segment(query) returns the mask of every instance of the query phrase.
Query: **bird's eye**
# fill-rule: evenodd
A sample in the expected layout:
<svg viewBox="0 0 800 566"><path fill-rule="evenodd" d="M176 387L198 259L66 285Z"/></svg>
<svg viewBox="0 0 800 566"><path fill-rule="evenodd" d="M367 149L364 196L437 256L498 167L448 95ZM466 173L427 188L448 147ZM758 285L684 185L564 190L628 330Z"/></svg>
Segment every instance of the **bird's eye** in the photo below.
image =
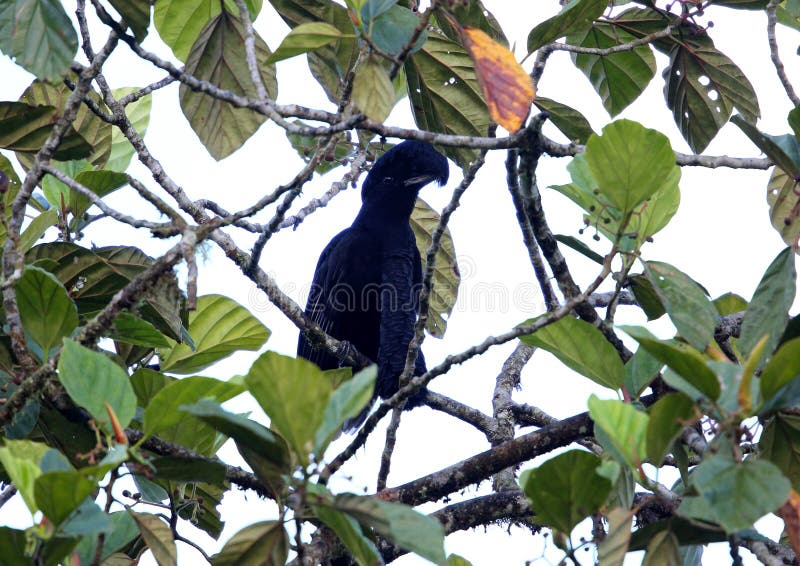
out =
<svg viewBox="0 0 800 566"><path fill-rule="evenodd" d="M393 178L391 177L387 176L383 178L383 183L388 184L393 182Z"/></svg>

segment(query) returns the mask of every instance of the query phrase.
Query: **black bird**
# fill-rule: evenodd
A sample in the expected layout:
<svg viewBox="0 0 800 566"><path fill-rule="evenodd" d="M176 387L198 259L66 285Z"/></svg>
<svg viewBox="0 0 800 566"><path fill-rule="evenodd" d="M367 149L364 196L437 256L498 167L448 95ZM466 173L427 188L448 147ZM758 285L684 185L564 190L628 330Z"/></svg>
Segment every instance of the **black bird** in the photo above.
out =
<svg viewBox="0 0 800 566"><path fill-rule="evenodd" d="M399 377L404 367L406 355L418 314L422 275L421 259L409 221L419 190L434 179L442 186L450 175L447 160L427 143L408 140L390 149L375 162L362 186L362 206L352 225L333 238L323 251L318 261L305 313L330 335L353 346L361 353L378 364L378 375L373 397L387 398L397 392ZM301 332L296 354L315 363L324 370L341 367L340 360L320 347L314 348ZM360 416L345 425L345 430L357 429L368 414L369 406ZM414 375L422 375L427 369L421 351L416 360ZM406 408L420 404L420 397L409 399Z"/></svg>

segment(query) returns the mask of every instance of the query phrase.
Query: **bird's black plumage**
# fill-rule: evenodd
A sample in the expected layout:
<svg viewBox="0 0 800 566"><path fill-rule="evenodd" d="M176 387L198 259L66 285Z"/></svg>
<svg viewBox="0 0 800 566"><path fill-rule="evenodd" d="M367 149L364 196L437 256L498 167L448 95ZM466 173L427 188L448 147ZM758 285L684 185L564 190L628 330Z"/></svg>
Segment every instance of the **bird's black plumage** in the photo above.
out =
<svg viewBox="0 0 800 566"><path fill-rule="evenodd" d="M422 277L421 259L409 221L419 189L435 179L442 185L447 181L449 172L447 160L427 143L408 140L390 149L375 162L362 187L362 207L352 225L333 238L323 251L318 261L305 313L336 339L348 342L361 353L378 364L378 376L374 395L386 398L398 391L398 379L404 367L407 349L412 337L419 306L418 299ZM298 355L315 363L323 369L332 369L340 366L340 361L321 347L313 347L301 332L297 351ZM421 351L416 361L415 376L426 372L425 361ZM352 428L358 426L365 416L366 412L345 427ZM416 400L412 398L407 406L414 406Z"/></svg>

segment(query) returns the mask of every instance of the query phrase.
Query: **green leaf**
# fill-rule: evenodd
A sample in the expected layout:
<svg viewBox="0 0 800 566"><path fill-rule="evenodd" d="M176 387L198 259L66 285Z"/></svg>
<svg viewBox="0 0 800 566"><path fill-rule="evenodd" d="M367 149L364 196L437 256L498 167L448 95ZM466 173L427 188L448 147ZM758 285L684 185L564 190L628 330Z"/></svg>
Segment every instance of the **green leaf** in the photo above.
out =
<svg viewBox="0 0 800 566"><path fill-rule="evenodd" d="M408 91L415 123L421 129L455 135L484 136L491 122L475 73L474 64L465 49L459 44L431 31L421 50L409 57L405 64ZM477 156L476 150L446 147L442 150L464 170Z"/></svg>
<svg viewBox="0 0 800 566"><path fill-rule="evenodd" d="M694 152L702 153L722 126L727 122L733 107L737 108L749 122L754 122L760 114L757 97L752 85L738 66L726 56L717 50L708 36L697 36L685 42L676 42L670 52L670 64L664 72L665 85L664 89L667 103L682 134Z"/></svg>
<svg viewBox="0 0 800 566"><path fill-rule="evenodd" d="M361 5L358 10L364 24L367 25L373 20L394 6L398 0L368 0L364 1L358 0Z"/></svg>
<svg viewBox="0 0 800 566"><path fill-rule="evenodd" d="M436 338L443 338L447 328L447 321L457 301L460 282L460 274L457 262L457 256L449 227L446 227L440 240L440 245L435 258L435 266L429 303L428 317L426 323L426 331ZM410 225L415 237L416 246L420 253L423 274L426 268L427 251L430 246L433 233L438 225L440 218L439 214L424 200L417 198L410 219Z"/></svg>
<svg viewBox="0 0 800 566"><path fill-rule="evenodd" d="M205 26L221 12L221 2L217 0L160 0L154 5L153 22L161 38L172 50L175 56L181 61L185 61L193 44Z"/></svg>
<svg viewBox="0 0 800 566"><path fill-rule="evenodd" d="M749 357L757 343L765 335L769 336L761 362L771 354L778 343L788 321L787 314L794 300L796 289L796 275L794 255L791 248L786 248L779 253L766 270L754 293L743 319L738 344L739 349L745 357Z"/></svg>
<svg viewBox="0 0 800 566"><path fill-rule="evenodd" d="M92 152L87 158L92 164L100 168L104 166L110 155L111 146L112 126L101 119L91 111L87 105L81 104L78 108L76 116L72 123L72 128L87 142L92 146ZM64 109L72 90L63 83L55 84L35 79L20 97L20 102L36 105L50 105L57 109L56 115L60 117ZM91 89L87 95L100 109L107 110L100 95Z"/></svg>
<svg viewBox="0 0 800 566"><path fill-rule="evenodd" d="M684 429L697 419L697 415L692 400L681 393L670 393L658 400L649 410L650 418L648 424L646 441L648 460L656 466L660 467L671 448L673 443L680 435Z"/></svg>
<svg viewBox="0 0 800 566"><path fill-rule="evenodd" d="M115 566L115 564L110 564L106 559L130 543L139 533L136 523L126 511L119 511L109 514L112 529L104 536L101 559L104 560L103 566ZM94 537L84 537L79 543L76 549L81 564L90 564L95 555L98 540ZM127 561L117 566L129 566ZM130 559L125 554L126 560Z"/></svg>
<svg viewBox="0 0 800 566"><path fill-rule="evenodd" d="M186 412L201 420L234 440L239 448L245 447L265 459L280 473L288 473L291 463L287 447L283 439L264 426L243 416L230 413L226 411L217 403L209 399L202 399L193 404L180 406L178 410Z"/></svg>
<svg viewBox="0 0 800 566"><path fill-rule="evenodd" d="M137 402L139 406L146 407L155 394L167 385L176 379L148 368L138 368L130 378L133 389L137 397Z"/></svg>
<svg viewBox="0 0 800 566"><path fill-rule="evenodd" d="M601 400L592 394L588 402L590 415L596 427L604 433L622 459L620 463L625 464L635 470L647 457L646 449L647 432L649 417L646 413L640 411L631 405L617 400Z"/></svg>
<svg viewBox="0 0 800 566"><path fill-rule="evenodd" d="M48 229L56 224L58 220L58 213L54 208L41 213L32 220L21 234L20 238L22 250L26 252L35 245Z"/></svg>
<svg viewBox="0 0 800 566"><path fill-rule="evenodd" d="M713 300L713 303L719 316L727 316L746 310L748 306L747 300L734 293L726 293Z"/></svg>
<svg viewBox="0 0 800 566"><path fill-rule="evenodd" d="M548 98L537 96L534 100L534 104L541 110L548 113L548 119L571 141L582 144L585 144L587 140L594 132L587 119L578 111L566 105Z"/></svg>
<svg viewBox="0 0 800 566"><path fill-rule="evenodd" d="M588 452L577 450L570 450L550 459L537 468L524 471L520 477L519 483L532 504L537 522L547 525L565 533L570 533L577 524L600 509L611 490L612 485L610 480L597 474L597 469L601 462L600 458Z"/></svg>
<svg viewBox="0 0 800 566"><path fill-rule="evenodd" d="M760 389L762 397L765 401L769 400L779 392L785 386L798 377L800 377L800 338L795 338L781 345L767 364L761 375L760 382Z"/></svg>
<svg viewBox="0 0 800 566"><path fill-rule="evenodd" d="M775 465L767 461L750 458L740 463L726 458L719 453L705 460L692 471L691 484L699 495L684 498L677 512L683 516L718 523L730 534L752 527L757 520L766 514L774 511L785 502L789 495L790 483Z"/></svg>
<svg viewBox="0 0 800 566"><path fill-rule="evenodd" d="M778 5L776 12L778 22L794 29L800 31L800 4L795 0L785 0Z"/></svg>
<svg viewBox="0 0 800 566"><path fill-rule="evenodd" d="M410 39L416 27L419 23L419 15L402 6L393 6L372 21L369 30L369 34L372 41L383 52L396 56L400 54ZM411 53L418 51L424 44L428 36L424 29L411 49Z"/></svg>
<svg viewBox="0 0 800 566"><path fill-rule="evenodd" d="M551 353L570 368L599 384L612 389L619 389L624 383L625 377L623 364L616 351L599 330L589 323L576 318L566 317L540 329L533 334L522 336L520 340L529 345L541 348ZM530 324L533 319L522 324Z"/></svg>
<svg viewBox="0 0 800 566"><path fill-rule="evenodd" d="M372 365L354 375L351 379L346 381L333 391L324 410L322 422L315 434L315 445L314 452L319 455L323 454L326 447L339 433L343 424L349 419L356 417L369 403L373 397L373 392L377 375L377 365Z"/></svg>
<svg viewBox="0 0 800 566"><path fill-rule="evenodd" d="M460 41L459 30L454 27L448 18L444 16L442 12L447 12L462 26L468 26L482 30L493 39L504 46L508 47L509 43L500 24L491 12L487 10L482 0L472 0L468 2L449 4L445 8L440 4L436 6L436 11L434 15L435 22L447 37L455 41Z"/></svg>
<svg viewBox="0 0 800 566"><path fill-rule="evenodd" d="M684 564L680 555L677 537L670 530L665 530L656 534L649 542L642 566L683 566Z"/></svg>
<svg viewBox="0 0 800 566"><path fill-rule="evenodd" d="M289 551L289 537L281 521L263 521L245 527L231 537L219 553L212 557L211 562L212 566L267 565L280 565L286 563Z"/></svg>
<svg viewBox="0 0 800 566"><path fill-rule="evenodd" d="M795 135L789 134L774 136L760 132L756 127L741 116L737 115L731 118L731 122L737 125L760 150L781 169L792 178L800 175L800 142Z"/></svg>
<svg viewBox="0 0 800 566"><path fill-rule="evenodd" d="M171 348L166 348L159 351L162 371L181 374L195 373L236 352L244 350L254 351L260 349L269 337L270 331L246 309L232 299L219 295L206 295L198 298L196 311L190 312L188 330L194 341L195 347L193 351L187 344L174 343Z"/></svg>
<svg viewBox="0 0 800 566"><path fill-rule="evenodd" d="M629 120L618 120L604 127L600 136L591 136L586 145L585 159L602 195L606 197L615 207L624 212L631 211L662 188L676 169L674 153L667 137L656 131Z"/></svg>
<svg viewBox="0 0 800 566"><path fill-rule="evenodd" d="M780 413L767 422L758 443L758 449L760 457L766 459L776 465L790 482L796 492L800 487L800 416Z"/></svg>
<svg viewBox="0 0 800 566"><path fill-rule="evenodd" d="M48 174L43 177L41 184L43 194L50 206L59 211L69 211L69 207L71 190L68 186L60 181L54 176ZM64 162L55 162L53 166L69 177L74 179L79 173L92 170L94 166L86 160L71 160Z"/></svg>
<svg viewBox="0 0 800 566"><path fill-rule="evenodd" d="M89 498L85 498L76 511L71 514L67 520L63 522L59 530L64 535L70 537L80 537L110 532L112 525L107 514L102 511L96 503Z"/></svg>
<svg viewBox="0 0 800 566"><path fill-rule="evenodd" d="M765 8L769 2L769 0L716 0L714 3L715 6L724 6L726 7L744 10L761 10Z"/></svg>
<svg viewBox="0 0 800 566"><path fill-rule="evenodd" d="M10 440L6 439L3 446L0 446L0 463L3 469L19 492L32 515L38 510L35 498L34 484L36 480L42 473L40 463L49 449L47 445L26 440Z"/></svg>
<svg viewBox="0 0 800 566"><path fill-rule="evenodd" d="M34 485L34 493L37 506L52 523L56 526L60 525L94 490L95 484L75 471L55 471L43 474L36 478Z"/></svg>
<svg viewBox="0 0 800 566"><path fill-rule="evenodd" d="M54 276L45 270L31 266L26 266L22 276L16 284L17 301L25 332L41 348L42 360L48 359L52 350L60 344L63 337L68 336L78 325L78 315L76 307L66 290Z"/></svg>
<svg viewBox="0 0 800 566"><path fill-rule="evenodd" d="M78 50L78 39L71 22L61 2L54 0L1 0L0 5L0 51L14 60L16 64L40 78L58 80L68 69Z"/></svg>
<svg viewBox="0 0 800 566"><path fill-rule="evenodd" d="M206 80L216 86L242 96L257 97L256 89L252 82L246 61L244 42L245 34L240 19L223 11L207 24L193 45L186 62L185 71L202 80ZM236 108L228 103L199 92L193 91L182 83L179 88L181 109L203 144L215 160L221 160L237 150L258 128L266 120L265 116L247 108ZM263 39L256 33L256 56L262 81L270 98L274 99L277 95L277 82L274 65L269 65L267 61L271 53Z"/></svg>
<svg viewBox="0 0 800 566"><path fill-rule="evenodd" d="M335 532L339 539L355 559L359 566L366 565L383 564L383 559L374 544L363 532L361 527L357 521L348 515L335 509L321 505L314 505L312 508L316 516Z"/></svg>
<svg viewBox="0 0 800 566"><path fill-rule="evenodd" d="M655 75L656 67L655 58L649 45L643 45L634 49L606 56L572 53L571 56L574 63L590 81L601 99L606 110L613 118L639 97ZM611 23L598 22L586 31L567 38L567 43L581 47L605 49L636 40L635 36L615 27Z"/></svg>
<svg viewBox="0 0 800 566"><path fill-rule="evenodd" d="M702 354L687 344L673 340L663 341L658 339L642 327L630 326L619 327L639 342L640 346L644 348L653 356L673 370L691 385L692 389L681 389L696 401L699 394L713 400L720 396L721 387L716 375L706 364Z"/></svg>
<svg viewBox="0 0 800 566"><path fill-rule="evenodd" d="M0 148L13 150L18 152L35 153L41 148L52 130L53 122L56 118L57 109L50 105L33 105L21 102L13 102L1 101L0 106ZM89 156L93 149L89 142L78 133L70 127L53 155L55 159L65 160L74 159L80 159Z"/></svg>
<svg viewBox="0 0 800 566"><path fill-rule="evenodd" d="M0 526L0 555L3 566L14 566L18 564L26 564L30 563L31 557L26 554L27 540L26 531L14 529L6 526Z"/></svg>
<svg viewBox="0 0 800 566"><path fill-rule="evenodd" d="M667 312L664 306L649 279L642 275L630 276L631 285L631 289L639 304L647 317L648 321L657 319Z"/></svg>
<svg viewBox="0 0 800 566"><path fill-rule="evenodd" d="M609 531L607 535L598 546L598 563L602 563L605 566L622 566L626 554L629 546L631 535L631 525L635 511L621 508L615 508L608 513Z"/></svg>
<svg viewBox="0 0 800 566"><path fill-rule="evenodd" d="M159 566L177 566L177 550L170 527L155 515L134 512L128 509L129 512L138 526L144 542L151 551Z"/></svg>
<svg viewBox="0 0 800 566"><path fill-rule="evenodd" d="M107 335L114 340L149 348L164 347L169 347L170 345L166 337L160 332L150 323L138 317L126 312L121 312L114 321L114 328Z"/></svg>
<svg viewBox="0 0 800 566"><path fill-rule="evenodd" d="M299 25L291 30L268 60L270 64L296 56L329 44L343 37L342 31L330 24L325 22L307 22Z"/></svg>
<svg viewBox="0 0 800 566"><path fill-rule="evenodd" d="M559 14L537 25L528 35L527 47L529 54L548 43L589 26L593 20L601 15L607 7L607 0L570 0Z"/></svg>
<svg viewBox="0 0 800 566"><path fill-rule="evenodd" d="M112 171L125 172L129 166L135 150L119 128L113 128L111 142L111 153L104 169ZM125 113L134 128L140 136L144 137L148 128L152 103L152 98L149 94L125 106ZM140 89L133 87L126 87L112 90L112 94L117 100ZM156 11L164 2L158 1L156 5Z"/></svg>
<svg viewBox="0 0 800 566"><path fill-rule="evenodd" d="M203 482L220 486L224 485L226 477L226 466L221 461L195 457L162 456L149 460L156 470L155 477L160 480L167 480L179 482Z"/></svg>
<svg viewBox="0 0 800 566"><path fill-rule="evenodd" d="M574 237L561 234L555 234L554 236L557 241L569 247L583 255L589 259L600 265L602 265L604 261L603 257L581 241Z"/></svg>
<svg viewBox="0 0 800 566"><path fill-rule="evenodd" d="M352 99L357 108L370 119L382 123L389 115L395 102L394 88L387 72L376 58L370 57L357 67L353 82Z"/></svg>
<svg viewBox="0 0 800 566"><path fill-rule="evenodd" d="M182 405L193 403L203 398L209 398L219 402L227 401L244 391L244 387L237 383L222 381L210 377L193 376L174 381L166 386L153 396L145 409L143 423L143 430L146 436L154 435L160 431L174 426L187 417L178 408Z"/></svg>
<svg viewBox="0 0 800 566"><path fill-rule="evenodd" d="M797 211L800 207L800 196L796 195L797 182L780 167L774 167L767 188L767 200L770 210L770 219L773 226L780 234L786 244L796 249L800 246L800 215Z"/></svg>
<svg viewBox="0 0 800 566"><path fill-rule="evenodd" d="M58 366L58 377L73 401L78 405L84 407L101 427L109 434L113 432L111 426L105 404L107 403L114 411L121 427L126 427L133 417L136 409L136 397L131 386L129 378L125 371L100 352L90 350L69 339L65 339Z"/></svg>
<svg viewBox="0 0 800 566"><path fill-rule="evenodd" d="M75 180L89 189L101 198L113 192L127 184L128 180L126 175L122 173L113 171L99 170L101 171L82 171L75 176ZM82 216L91 205L89 199L81 194L74 191L70 190L69 201L69 210L77 217Z"/></svg>
<svg viewBox="0 0 800 566"><path fill-rule="evenodd" d="M333 507L350 515L363 524L368 526L400 547L415 553L437 565L446 565L444 549L444 528L439 521L402 504L386 502L376 498L349 494L340 494L335 497Z"/></svg>
<svg viewBox="0 0 800 566"><path fill-rule="evenodd" d="M271 426L282 435L303 465L307 464L309 455L314 448L315 434L322 423L324 411L332 392L330 381L324 378L320 369L310 362L301 358L291 358L272 352L266 352L255 361L245 378L247 386L271 421Z"/></svg>
<svg viewBox="0 0 800 566"><path fill-rule="evenodd" d="M150 3L145 0L109 0L110 3L121 16L133 33L136 40L140 42L146 37L150 21Z"/></svg>
<svg viewBox="0 0 800 566"><path fill-rule="evenodd" d="M638 398L656 377L663 366L663 363L648 353L645 348L639 347L632 357L625 364L625 388L632 397Z"/></svg>
<svg viewBox="0 0 800 566"><path fill-rule="evenodd" d="M713 338L717 317L716 308L707 298L703 289L691 278L673 266L660 262L650 261L645 263L645 272L667 310L671 319L681 336L697 349L704 351Z"/></svg>

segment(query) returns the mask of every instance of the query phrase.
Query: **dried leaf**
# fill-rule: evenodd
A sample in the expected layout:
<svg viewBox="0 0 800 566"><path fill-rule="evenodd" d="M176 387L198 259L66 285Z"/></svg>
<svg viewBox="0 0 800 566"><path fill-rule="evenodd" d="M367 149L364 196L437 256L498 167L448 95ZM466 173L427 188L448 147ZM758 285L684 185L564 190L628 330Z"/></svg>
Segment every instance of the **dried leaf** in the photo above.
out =
<svg viewBox="0 0 800 566"><path fill-rule="evenodd" d="M785 525L785 529L795 553L800 553L800 495L793 488L789 495L789 499L778 509L777 513L783 520Z"/></svg>
<svg viewBox="0 0 800 566"><path fill-rule="evenodd" d="M518 132L528 115L535 95L535 90L532 80L517 61L512 52L478 28L463 27L462 41L474 63L477 76L492 119L511 133Z"/></svg>

